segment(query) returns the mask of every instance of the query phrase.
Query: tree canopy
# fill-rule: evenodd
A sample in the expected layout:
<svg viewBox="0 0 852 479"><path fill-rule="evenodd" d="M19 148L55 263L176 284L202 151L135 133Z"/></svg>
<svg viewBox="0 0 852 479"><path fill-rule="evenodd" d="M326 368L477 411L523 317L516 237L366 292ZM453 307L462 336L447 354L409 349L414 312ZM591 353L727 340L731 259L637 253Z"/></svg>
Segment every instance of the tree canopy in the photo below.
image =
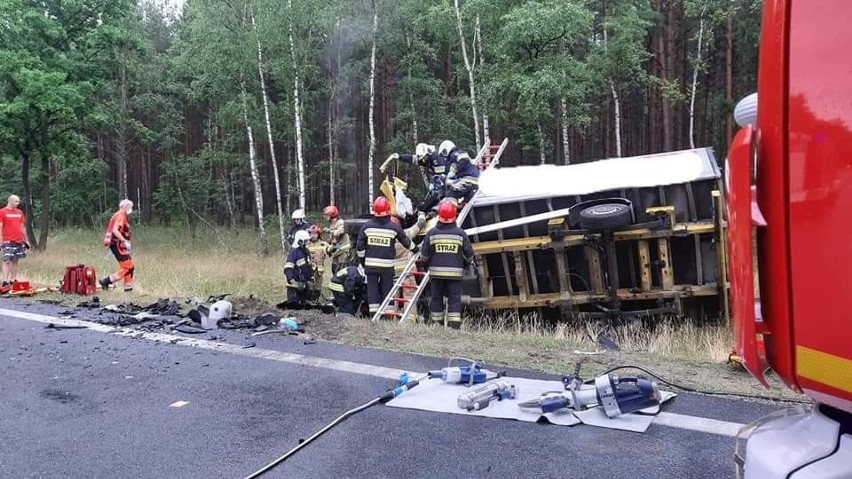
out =
<svg viewBox="0 0 852 479"><path fill-rule="evenodd" d="M259 227L281 211L285 217L303 202L310 213L334 202L346 216L368 211L369 178L380 182L378 171L368 172L368 157L373 151L378 163L391 152L413 152L416 142L436 144L448 138L475 154L477 141L510 139L503 165L578 162L707 145L724 156L731 132L728 126L735 100L754 90L761 2L755 0L711 1L681 0L359 0L353 1L187 0L179 12L165 0L0 0L0 194L19 193L28 214L30 236L43 248L52 225L94 225L125 196L137 202L142 222L180 222L194 232L199 223ZM401 172L415 190L424 188L416 170Z"/></svg>

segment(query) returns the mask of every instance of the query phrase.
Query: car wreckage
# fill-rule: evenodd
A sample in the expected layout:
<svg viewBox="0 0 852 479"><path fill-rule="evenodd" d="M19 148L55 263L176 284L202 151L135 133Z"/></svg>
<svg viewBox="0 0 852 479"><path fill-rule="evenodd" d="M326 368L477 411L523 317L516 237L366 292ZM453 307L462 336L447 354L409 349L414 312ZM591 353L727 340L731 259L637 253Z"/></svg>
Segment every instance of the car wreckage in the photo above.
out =
<svg viewBox="0 0 852 479"><path fill-rule="evenodd" d="M476 265L465 275L463 303L491 310L515 310L538 309L547 316L615 318L678 314L701 320L726 316L727 304L724 204L721 172L710 147L561 166L554 165L499 167L499 156L507 145L505 139L501 146L484 146L474 161L483 166L479 192L463 208L458 218L473 243ZM380 190L394 202L392 212L407 216L407 207L396 211L396 202L404 201L407 184L389 174ZM353 243L364 220L347 221Z"/></svg>

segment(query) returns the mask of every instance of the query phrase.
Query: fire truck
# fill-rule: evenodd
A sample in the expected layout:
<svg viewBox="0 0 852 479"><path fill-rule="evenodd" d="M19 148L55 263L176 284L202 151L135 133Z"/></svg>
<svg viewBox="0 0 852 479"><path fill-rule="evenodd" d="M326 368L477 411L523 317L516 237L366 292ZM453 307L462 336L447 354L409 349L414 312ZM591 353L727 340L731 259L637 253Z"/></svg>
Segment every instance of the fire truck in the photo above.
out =
<svg viewBox="0 0 852 479"><path fill-rule="evenodd" d="M791 389L803 393L815 403L812 407L782 410L744 427L738 436L735 456L739 478L852 478L852 289L845 279L852 265L852 189L852 50L852 6L848 0L764 0L761 27L757 93L738 104L734 115L741 127L733 140L725 166L732 312L734 319L736 350L747 370L766 387L769 369Z"/></svg>

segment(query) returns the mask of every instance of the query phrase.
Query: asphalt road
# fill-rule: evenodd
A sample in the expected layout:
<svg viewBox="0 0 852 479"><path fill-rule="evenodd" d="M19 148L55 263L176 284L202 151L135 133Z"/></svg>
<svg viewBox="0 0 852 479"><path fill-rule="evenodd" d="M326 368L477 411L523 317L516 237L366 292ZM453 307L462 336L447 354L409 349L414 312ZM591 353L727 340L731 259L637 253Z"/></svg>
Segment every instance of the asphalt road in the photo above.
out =
<svg viewBox="0 0 852 479"><path fill-rule="evenodd" d="M288 450L344 412L375 397L394 384L391 379L198 348L84 329L51 330L42 323L0 314L0 477L171 478L245 477ZM584 478L661 477L719 478L734 477L732 437L654 424L643 434L580 425L569 427L417 411L378 405L347 419L264 476L296 478L360 477L478 477L495 474L504 477L580 477ZM256 342L255 347L419 372L441 367L447 360L319 342L308 346L295 337L251 337L235 331L217 331L204 337L241 346ZM757 403L682 394L664 408L667 412L747 424L779 407ZM63 308L0 299L0 308L55 315ZM510 371L528 377L547 377L532 372ZM187 401L182 407L172 407L177 401Z"/></svg>

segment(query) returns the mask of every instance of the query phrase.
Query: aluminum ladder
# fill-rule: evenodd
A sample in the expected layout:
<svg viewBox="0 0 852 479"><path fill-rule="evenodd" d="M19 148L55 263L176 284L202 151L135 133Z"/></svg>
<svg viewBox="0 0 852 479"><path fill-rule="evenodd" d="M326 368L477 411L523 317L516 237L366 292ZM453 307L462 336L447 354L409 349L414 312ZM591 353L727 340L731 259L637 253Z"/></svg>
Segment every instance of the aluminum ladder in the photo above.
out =
<svg viewBox="0 0 852 479"><path fill-rule="evenodd" d="M398 317L400 322L403 322L425 289L429 281L429 271L418 271L418 265L420 258L420 252L412 255L405 268L393 285L390 291L371 318L373 322L385 316ZM483 145L472 162L479 168L485 170L499 164L499 160L508 143L508 137L499 144ZM466 203L457 217L456 224L461 226L472 208L476 198L481 195L478 188L473 197ZM401 292L406 289L414 289L413 297L409 299L403 298ZM392 303L405 305L401 314L396 307L392 311L388 308ZM419 284L415 287L406 283L406 278L413 277L416 283L419 277Z"/></svg>

